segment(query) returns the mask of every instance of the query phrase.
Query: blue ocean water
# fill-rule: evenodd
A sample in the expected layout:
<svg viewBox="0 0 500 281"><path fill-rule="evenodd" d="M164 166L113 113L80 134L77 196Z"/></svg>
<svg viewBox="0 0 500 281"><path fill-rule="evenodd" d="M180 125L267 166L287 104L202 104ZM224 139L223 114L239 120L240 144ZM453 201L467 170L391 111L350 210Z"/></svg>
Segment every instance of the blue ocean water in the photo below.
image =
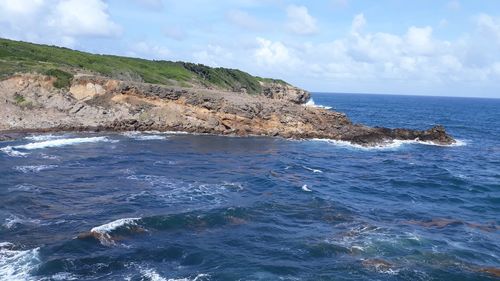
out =
<svg viewBox="0 0 500 281"><path fill-rule="evenodd" d="M444 147L415 143L397 143L385 148L365 149L341 143L318 140L301 141L262 137L245 138L163 133L74 133L41 135L0 144L0 280L386 280L498 280L500 264L500 100L372 95L313 94L315 102L346 113L353 121L371 125L425 129L443 123L451 134L461 141L458 146Z"/></svg>

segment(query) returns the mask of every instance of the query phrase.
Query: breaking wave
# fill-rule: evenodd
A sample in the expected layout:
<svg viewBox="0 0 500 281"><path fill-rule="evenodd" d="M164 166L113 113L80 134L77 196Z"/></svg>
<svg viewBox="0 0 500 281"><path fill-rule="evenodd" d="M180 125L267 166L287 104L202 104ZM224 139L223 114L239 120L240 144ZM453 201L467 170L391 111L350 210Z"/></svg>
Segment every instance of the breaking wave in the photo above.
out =
<svg viewBox="0 0 500 281"><path fill-rule="evenodd" d="M309 107L313 107L326 109L328 110L333 108L330 106L316 105L313 99L314 98L310 98L304 105Z"/></svg>
<svg viewBox="0 0 500 281"><path fill-rule="evenodd" d="M163 135L161 135L159 134L161 133L152 131L153 132L143 132L129 131L131 132L126 132L122 134L125 136L131 138L135 140L163 140L167 139L167 136Z"/></svg>
<svg viewBox="0 0 500 281"><path fill-rule="evenodd" d="M130 229L139 227L137 222L142 218L123 218L95 227L90 230L90 236L91 236L99 240L102 244L106 246L115 245L115 243L112 237L112 233L118 230L123 229Z"/></svg>
<svg viewBox="0 0 500 281"><path fill-rule="evenodd" d="M41 263L39 255L39 248L28 250L15 250L15 245L11 243L7 242L2 242L0 245L0 277L4 280L34 280L31 276L30 272L35 269Z"/></svg>
<svg viewBox="0 0 500 281"><path fill-rule="evenodd" d="M20 172L25 173L37 173L41 171L57 168L59 166L57 165L30 165L26 166L15 166L14 169Z"/></svg>
<svg viewBox="0 0 500 281"><path fill-rule="evenodd" d="M47 140L39 142L35 142L22 145L14 146L7 146L0 149L2 151L10 156L16 156L14 157L24 156L29 153L21 150L31 150L47 148L58 147L80 144L85 143L110 142L116 142L116 140L111 140L106 137L85 137L83 138L71 138L55 139Z"/></svg>
<svg viewBox="0 0 500 281"><path fill-rule="evenodd" d="M321 139L315 138L317 139L311 139L311 141L325 142L341 147L363 150L392 150L400 148L405 145L422 145L444 147L456 147L465 146L468 144L463 140L458 140L454 143L449 145L438 144L430 141L410 140L394 140L385 142L372 146L364 146L347 141L328 139Z"/></svg>

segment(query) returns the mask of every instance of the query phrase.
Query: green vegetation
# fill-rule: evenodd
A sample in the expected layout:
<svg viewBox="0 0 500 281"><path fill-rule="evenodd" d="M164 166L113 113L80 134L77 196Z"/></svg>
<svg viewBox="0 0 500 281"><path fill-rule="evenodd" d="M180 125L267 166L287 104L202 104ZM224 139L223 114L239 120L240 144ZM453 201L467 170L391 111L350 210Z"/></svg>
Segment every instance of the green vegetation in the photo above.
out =
<svg viewBox="0 0 500 281"><path fill-rule="evenodd" d="M71 84L71 80L74 76L70 73L66 72L59 69L50 69L43 74L54 77L57 79L53 85L57 88L68 88Z"/></svg>
<svg viewBox="0 0 500 281"><path fill-rule="evenodd" d="M209 87L237 91L243 88L249 93L253 94L261 92L261 86L259 82L271 82L287 84L283 81L256 77L239 70L222 68L212 68L205 65L181 62L161 61L153 61L141 59L108 55L99 55L82 52L60 47L35 44L4 39L0 39L0 78L8 76L16 73L33 72L49 75L57 78L56 87L63 88L69 86L74 73L81 71L94 73L116 79L131 80L141 80L145 82L168 85L176 84L182 86L203 85Z"/></svg>
<svg viewBox="0 0 500 281"><path fill-rule="evenodd" d="M19 94L17 92L14 96L15 102L18 106L23 107L29 108L33 107L33 106L32 102L28 101L24 98L25 97Z"/></svg>

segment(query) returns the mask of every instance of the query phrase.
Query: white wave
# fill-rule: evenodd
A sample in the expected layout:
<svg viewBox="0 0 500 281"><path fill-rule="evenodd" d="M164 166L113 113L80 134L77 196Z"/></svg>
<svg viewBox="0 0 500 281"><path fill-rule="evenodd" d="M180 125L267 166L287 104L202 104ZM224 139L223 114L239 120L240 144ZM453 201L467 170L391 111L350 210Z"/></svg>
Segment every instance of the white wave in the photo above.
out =
<svg viewBox="0 0 500 281"><path fill-rule="evenodd" d="M328 110L333 108L330 106L316 105L313 99L314 98L310 98L304 105L305 106L319 108L327 109Z"/></svg>
<svg viewBox="0 0 500 281"><path fill-rule="evenodd" d="M2 242L1 244L8 245L10 249L4 247L0 247L0 279L5 280L34 280L34 278L30 276L30 272L38 266L41 262L39 255L39 248L28 250L12 250L13 244L6 242Z"/></svg>
<svg viewBox="0 0 500 281"><path fill-rule="evenodd" d="M70 138L56 139L30 143L23 145L14 146L10 146L4 147L0 149L1 150L10 156L23 156L29 154L18 150L31 150L47 148L58 147L86 143L109 142L118 142L115 140L111 140L106 137L86 137L84 138Z"/></svg>
<svg viewBox="0 0 500 281"><path fill-rule="evenodd" d="M323 172L322 170L310 168L306 166L302 166L303 168L310 171L314 173L323 173Z"/></svg>
<svg viewBox="0 0 500 281"><path fill-rule="evenodd" d="M312 192L311 188L310 190L309 187L305 184L304 184L301 189L304 191L308 192Z"/></svg>
<svg viewBox="0 0 500 281"><path fill-rule="evenodd" d="M131 175L126 178L130 180L135 180L147 183L149 186L139 193L131 194L126 200L133 201L138 198L151 197L157 200L164 200L170 204L177 203L185 203L196 202L199 200L209 200L213 204L217 204L221 203L229 192L240 192L245 188L241 183L235 182L210 183L186 182L165 176L141 175Z"/></svg>
<svg viewBox="0 0 500 281"><path fill-rule="evenodd" d="M90 233L94 235L103 245L108 246L115 244L111 236L111 232L119 228L124 227L133 227L138 226L137 221L142 218L123 218L95 227L91 229Z"/></svg>
<svg viewBox="0 0 500 281"><path fill-rule="evenodd" d="M59 272L46 279L42 279L42 280L60 281L79 280L81 279L77 276L68 272Z"/></svg>
<svg viewBox="0 0 500 281"><path fill-rule="evenodd" d="M137 221L141 219L142 218L122 218L124 219L120 219L98 226L91 229L91 232L100 233L109 233L119 228L120 227L134 225L132 226L137 226Z"/></svg>
<svg viewBox="0 0 500 281"><path fill-rule="evenodd" d="M1 151L12 157L22 157L27 155L29 153L21 152L14 150L12 146L5 146L7 147L0 148L0 152Z"/></svg>
<svg viewBox="0 0 500 281"><path fill-rule="evenodd" d="M66 136L61 135L43 134L41 135L34 135L25 137L25 139L33 141L46 141L51 140L64 138Z"/></svg>
<svg viewBox="0 0 500 281"><path fill-rule="evenodd" d="M19 184L14 187L11 187L7 189L10 191L22 191L27 192L31 191L35 192L39 192L39 188L37 186L30 184Z"/></svg>
<svg viewBox="0 0 500 281"><path fill-rule="evenodd" d="M6 218L4 223L2 225L4 228L11 229L17 226L18 225L38 225L42 222L41 221L37 219L23 218L13 215L9 216L11 217Z"/></svg>
<svg viewBox="0 0 500 281"><path fill-rule="evenodd" d="M124 136L137 140L163 140L167 139L167 137L163 135L158 135L158 133L146 132L137 132L133 131L131 132L127 132L123 133Z"/></svg>
<svg viewBox="0 0 500 281"><path fill-rule="evenodd" d="M141 274L145 277L149 279L151 281L196 281L209 280L210 275L206 274L198 274L196 277L192 278L168 278L163 277L157 272L153 269L141 269Z"/></svg>
<svg viewBox="0 0 500 281"><path fill-rule="evenodd" d="M413 140L392 140L379 143L373 146L364 146L347 141L328 139L323 139L315 138L310 141L317 141L326 142L338 146L343 147L360 150L392 150L400 148L405 145L423 145L445 147L455 147L468 145L464 140L458 140L454 143L449 145L439 144L429 141L422 141L417 139Z"/></svg>
<svg viewBox="0 0 500 281"><path fill-rule="evenodd" d="M31 165L33 166L27 165L29 166L15 166L14 169L21 172L26 173L37 173L41 171L46 170L53 169L58 167L58 165Z"/></svg>

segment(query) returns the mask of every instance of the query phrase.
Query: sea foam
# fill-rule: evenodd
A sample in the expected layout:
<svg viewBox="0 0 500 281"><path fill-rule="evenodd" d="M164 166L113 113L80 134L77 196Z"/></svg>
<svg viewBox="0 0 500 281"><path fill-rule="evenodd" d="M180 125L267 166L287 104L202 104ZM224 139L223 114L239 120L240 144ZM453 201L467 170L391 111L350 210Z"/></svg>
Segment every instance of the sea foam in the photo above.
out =
<svg viewBox="0 0 500 281"><path fill-rule="evenodd" d="M438 144L430 141L422 141L417 139L413 140L396 140L388 141L372 146L364 146L347 141L328 139L322 139L316 138L310 140L313 141L326 142L337 146L360 150L368 150L366 151L375 150L394 150L400 148L405 145L422 145L444 147L458 147L468 145L464 140L456 140L456 142L452 144L446 145L442 144Z"/></svg>
<svg viewBox="0 0 500 281"><path fill-rule="evenodd" d="M92 234L104 245L107 246L115 245L111 235L112 232L120 228L125 228L138 227L137 222L142 218L123 218L92 228L90 232Z"/></svg>
<svg viewBox="0 0 500 281"><path fill-rule="evenodd" d="M0 277L2 277L2 280L35 280L31 277L30 272L36 268L40 263L39 252L39 248L28 250L14 250L14 244L7 242L2 242L0 245Z"/></svg>
<svg viewBox="0 0 500 281"><path fill-rule="evenodd" d="M71 138L55 139L47 140L39 142L35 142L22 145L14 146L7 146L0 149L2 151L10 156L18 157L20 156L24 156L28 154L27 152L23 152L22 150L31 150L47 148L67 146L70 145L75 145L85 143L110 142L118 142L115 140L111 140L106 137L86 137L82 138Z"/></svg>
<svg viewBox="0 0 500 281"><path fill-rule="evenodd" d="M313 107L326 109L328 110L333 108L330 106L316 105L313 99L314 98L310 98L304 105L309 107Z"/></svg>

